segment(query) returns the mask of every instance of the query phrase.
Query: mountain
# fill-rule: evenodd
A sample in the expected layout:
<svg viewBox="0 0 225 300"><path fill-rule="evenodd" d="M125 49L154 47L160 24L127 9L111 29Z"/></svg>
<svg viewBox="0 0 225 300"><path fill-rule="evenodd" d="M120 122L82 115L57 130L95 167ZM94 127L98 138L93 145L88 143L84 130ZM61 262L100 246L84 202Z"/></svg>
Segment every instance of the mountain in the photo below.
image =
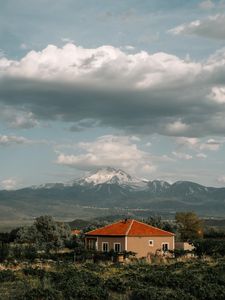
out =
<svg viewBox="0 0 225 300"><path fill-rule="evenodd" d="M94 172L90 173L86 176L69 182L65 184L61 183L51 183L29 187L13 191L8 191L4 190L0 191L0 218L19 218L35 217L42 214L50 214L62 218L79 217L88 217L91 213L102 214L107 211L108 214L117 209L127 209L131 211L143 211L147 210L151 211L175 213L175 211L192 210L202 215L221 216L225 214L225 188L206 187L193 182L183 181L179 181L172 184L165 181L156 180L150 181L134 177L119 169L109 167L99 169Z"/></svg>
<svg viewBox="0 0 225 300"><path fill-rule="evenodd" d="M101 168L87 176L77 180L72 183L74 184L78 184L84 186L91 186L108 185L117 185L126 188L137 190L144 188L148 187L147 186L148 181L142 180L138 178L134 177L133 177L122 170L120 169L116 169L111 167L107 167L105 168Z"/></svg>

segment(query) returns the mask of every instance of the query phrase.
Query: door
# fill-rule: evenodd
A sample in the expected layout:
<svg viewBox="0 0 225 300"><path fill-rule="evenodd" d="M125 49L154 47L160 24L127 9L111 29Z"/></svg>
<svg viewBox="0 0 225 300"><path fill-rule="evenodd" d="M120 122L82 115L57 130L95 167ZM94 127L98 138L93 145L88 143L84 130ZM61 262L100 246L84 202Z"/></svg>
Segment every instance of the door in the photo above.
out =
<svg viewBox="0 0 225 300"><path fill-rule="evenodd" d="M169 244L167 243L162 243L162 248L163 252L167 252L169 249Z"/></svg>

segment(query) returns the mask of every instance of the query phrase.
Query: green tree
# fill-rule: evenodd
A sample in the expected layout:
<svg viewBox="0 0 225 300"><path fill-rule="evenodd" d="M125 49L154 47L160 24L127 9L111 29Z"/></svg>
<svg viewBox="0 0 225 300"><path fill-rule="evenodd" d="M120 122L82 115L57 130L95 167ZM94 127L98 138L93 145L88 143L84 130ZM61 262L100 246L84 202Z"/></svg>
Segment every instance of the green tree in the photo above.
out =
<svg viewBox="0 0 225 300"><path fill-rule="evenodd" d="M152 216L148 217L146 221L145 222L150 225L158 228L162 228L163 227L163 223L161 217L162 216L154 215L156 216Z"/></svg>
<svg viewBox="0 0 225 300"><path fill-rule="evenodd" d="M0 262L3 262L6 258L7 260L7 258L9 254L9 245L3 242L0 242Z"/></svg>
<svg viewBox="0 0 225 300"><path fill-rule="evenodd" d="M154 215L156 216L151 216L147 218L148 219L143 221L150 225L167 231L174 232L176 228L175 228L174 224L170 223L167 221L163 221L161 217L162 216Z"/></svg>
<svg viewBox="0 0 225 300"><path fill-rule="evenodd" d="M180 234L180 239L184 241L190 239L195 239L203 237L203 223L201 219L193 212L177 212L175 218L178 227L178 231Z"/></svg>
<svg viewBox="0 0 225 300"><path fill-rule="evenodd" d="M50 251L48 250L62 248L67 240L71 237L71 231L69 226L61 222L57 222L50 216L39 216L35 221L33 225L31 226L24 227L20 229L17 235L17 241L21 243L34 244L40 249Z"/></svg>
<svg viewBox="0 0 225 300"><path fill-rule="evenodd" d="M17 234L17 241L20 243L33 244L37 243L40 238L40 231L39 233L35 225L30 225L32 226L25 226L20 228Z"/></svg>

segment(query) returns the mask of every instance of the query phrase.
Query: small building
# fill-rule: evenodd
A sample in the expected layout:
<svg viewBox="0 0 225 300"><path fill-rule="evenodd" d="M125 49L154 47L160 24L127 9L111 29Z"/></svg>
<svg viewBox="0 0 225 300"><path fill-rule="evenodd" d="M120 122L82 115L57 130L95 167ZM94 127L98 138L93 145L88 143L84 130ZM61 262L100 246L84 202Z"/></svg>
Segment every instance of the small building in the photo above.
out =
<svg viewBox="0 0 225 300"><path fill-rule="evenodd" d="M175 245L175 249L179 250L188 251L194 251L195 248L193 244L188 242L176 242Z"/></svg>
<svg viewBox="0 0 225 300"><path fill-rule="evenodd" d="M150 256L148 255L157 253L160 249L164 253L170 250L174 250L174 234L170 232L157 228L136 220L130 219L126 219L121 221L120 221L95 230L90 231L85 234L85 242L86 248L90 250L94 250L106 252L113 250L116 252L130 251L136 253L137 258Z"/></svg>
<svg viewBox="0 0 225 300"><path fill-rule="evenodd" d="M74 230L71 230L71 235L74 236L79 236L81 233L81 231L76 229L72 229Z"/></svg>

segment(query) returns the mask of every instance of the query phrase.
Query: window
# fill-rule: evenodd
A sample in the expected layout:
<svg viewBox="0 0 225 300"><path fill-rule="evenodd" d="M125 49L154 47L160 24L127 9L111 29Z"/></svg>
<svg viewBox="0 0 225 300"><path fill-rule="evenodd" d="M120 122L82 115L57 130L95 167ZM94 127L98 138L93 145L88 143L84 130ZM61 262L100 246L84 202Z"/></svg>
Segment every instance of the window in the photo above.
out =
<svg viewBox="0 0 225 300"><path fill-rule="evenodd" d="M121 244L119 243L114 243L114 251L116 252L120 252L121 250Z"/></svg>
<svg viewBox="0 0 225 300"><path fill-rule="evenodd" d="M104 252L108 252L109 250L109 246L108 242L102 242L102 251Z"/></svg>
<svg viewBox="0 0 225 300"><path fill-rule="evenodd" d="M149 246L153 246L152 247L154 246L154 241L153 240L149 240Z"/></svg>
<svg viewBox="0 0 225 300"><path fill-rule="evenodd" d="M97 247L96 246L97 240L95 239L88 239L87 248L90 250L96 250Z"/></svg>
<svg viewBox="0 0 225 300"><path fill-rule="evenodd" d="M165 252L169 250L169 243L162 243L162 250Z"/></svg>

